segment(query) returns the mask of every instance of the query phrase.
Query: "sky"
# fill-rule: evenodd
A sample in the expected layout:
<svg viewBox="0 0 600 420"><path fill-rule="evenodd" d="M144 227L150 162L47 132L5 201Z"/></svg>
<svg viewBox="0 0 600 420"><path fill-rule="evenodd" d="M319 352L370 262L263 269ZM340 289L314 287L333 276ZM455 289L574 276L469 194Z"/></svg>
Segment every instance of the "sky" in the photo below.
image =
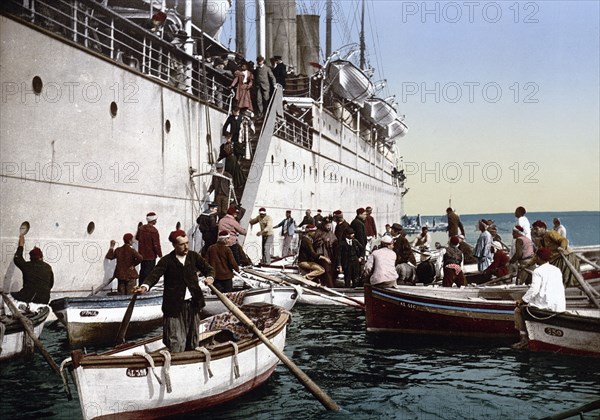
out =
<svg viewBox="0 0 600 420"><path fill-rule="evenodd" d="M366 41L369 64L375 68L374 80L387 79L387 85L378 95L384 98L395 94L399 115L404 113L410 132L397 142L398 161L407 175L406 214L443 214L449 202L462 214L511 212L521 204L530 211L600 211L600 61L599 1L477 1L435 2L387 0L366 0ZM355 0L334 0L333 50L349 42L358 42L360 2ZM321 14L321 32L325 26L324 0L301 0L298 9ZM249 54L257 46L249 35L247 50Z"/></svg>

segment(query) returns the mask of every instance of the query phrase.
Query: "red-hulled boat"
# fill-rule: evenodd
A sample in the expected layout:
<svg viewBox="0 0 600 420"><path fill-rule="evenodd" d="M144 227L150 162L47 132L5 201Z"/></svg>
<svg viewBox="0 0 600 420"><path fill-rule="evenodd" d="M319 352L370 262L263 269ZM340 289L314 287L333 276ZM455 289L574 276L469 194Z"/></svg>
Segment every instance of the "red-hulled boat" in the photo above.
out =
<svg viewBox="0 0 600 420"><path fill-rule="evenodd" d="M391 332L432 335L482 337L517 337L518 333L514 328L514 316L515 300L525 293L526 287L512 287L502 286L498 287L466 288L461 289L424 286L398 286L394 288L381 288L365 285L366 324L368 332Z"/></svg>

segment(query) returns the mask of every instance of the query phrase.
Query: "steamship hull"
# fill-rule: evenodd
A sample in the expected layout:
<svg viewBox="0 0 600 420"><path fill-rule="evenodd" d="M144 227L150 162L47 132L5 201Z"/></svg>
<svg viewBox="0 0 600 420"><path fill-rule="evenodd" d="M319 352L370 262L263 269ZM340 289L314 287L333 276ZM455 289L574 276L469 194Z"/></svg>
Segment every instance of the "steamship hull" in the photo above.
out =
<svg viewBox="0 0 600 420"><path fill-rule="evenodd" d="M196 91L182 89L171 80L157 77L132 60L128 64L93 48L94 44L71 39L3 9L0 50L2 98L0 118L0 152L2 163L0 186L2 223L0 229L3 256L0 267L5 291L18 290L21 286L21 275L12 262L20 226L26 221L30 227L26 239L26 251L35 245L41 248L56 277L51 299L87 294L112 276L113 268L104 258L112 239L119 239L127 232L134 233L148 211L157 212L163 254L172 251L166 236L177 227L187 230L194 226L211 177L192 176L209 172L218 150L221 129L227 116L227 108L212 101L200 100ZM321 208L326 213L340 209L352 215L355 208L370 205L378 225L397 220L402 216L402 187L392 180L393 152L381 144L370 142L360 136L357 129L341 123L339 118L315 103L309 103L313 117L310 125L300 135L287 124L271 122L273 134L262 137L254 154L241 204L247 211L242 223L249 232L246 238L239 237L249 257L258 262L261 254L260 238L251 232L247 217L257 214L258 207L266 207L276 222L283 218L286 209L292 209L297 219L306 208Z"/></svg>

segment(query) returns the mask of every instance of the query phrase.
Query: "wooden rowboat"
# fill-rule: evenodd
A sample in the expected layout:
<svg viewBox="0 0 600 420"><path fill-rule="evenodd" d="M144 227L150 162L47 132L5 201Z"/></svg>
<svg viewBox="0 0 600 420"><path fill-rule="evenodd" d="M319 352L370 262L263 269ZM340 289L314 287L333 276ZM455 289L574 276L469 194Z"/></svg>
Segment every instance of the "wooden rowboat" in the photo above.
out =
<svg viewBox="0 0 600 420"><path fill-rule="evenodd" d="M60 322L64 324L67 330L69 345L74 348L83 346L113 344L117 335L127 308L131 299L131 295L98 295L94 296L60 298L49 303ZM148 333L162 325L163 314L161 309L162 301L162 292L157 291L138 296L130 321L128 330L128 337L138 337ZM288 310L292 309L301 293L292 287L274 286L236 292L227 295L237 304L247 304L260 302L278 305ZM205 294L206 305L203 309L203 318L223 312L226 308L219 299L207 290Z"/></svg>
<svg viewBox="0 0 600 420"><path fill-rule="evenodd" d="M131 299L131 295L100 295L81 297L68 297L52 300L50 304L59 321L66 327L70 347L78 347L86 345L93 345L114 344L126 310ZM151 332L162 324L162 292L151 292L143 295L139 295L129 324L128 333L139 336Z"/></svg>
<svg viewBox="0 0 600 420"><path fill-rule="evenodd" d="M279 361L278 357L257 338L230 313L224 313L203 320L201 326L202 338L197 350L170 354L163 346L161 337L123 345L117 349L101 354L84 354L77 350L63 364L71 369L77 387L84 419L118 418L123 419L146 419L178 415L203 409L232 400L261 385L270 377ZM267 304L242 305L242 310L277 348L283 350L285 343L287 326L291 315L281 307ZM222 330L227 330L225 339L220 337ZM230 337L236 337L238 341L232 341Z"/></svg>
<svg viewBox="0 0 600 420"><path fill-rule="evenodd" d="M3 316L0 320L0 340L1 344L0 351L0 361L22 356L33 352L34 345L25 331L19 319L11 316ZM34 312L25 312L21 314L31 321L34 332L37 338L41 335L45 321L50 313L50 306L42 306Z"/></svg>
<svg viewBox="0 0 600 420"><path fill-rule="evenodd" d="M600 309L594 308L574 310L569 310L562 313L557 313L528 306L524 312L525 322L529 338L529 349L533 351L543 351L600 357Z"/></svg>
<svg viewBox="0 0 600 420"><path fill-rule="evenodd" d="M393 288L381 288L365 285L366 322L367 332L388 332L431 335L477 337L510 337L517 338L518 333L514 328L514 317L515 301L525 294L528 286L500 286L452 288L425 286L397 286ZM576 290L567 292L567 307L576 309L589 307L589 300Z"/></svg>

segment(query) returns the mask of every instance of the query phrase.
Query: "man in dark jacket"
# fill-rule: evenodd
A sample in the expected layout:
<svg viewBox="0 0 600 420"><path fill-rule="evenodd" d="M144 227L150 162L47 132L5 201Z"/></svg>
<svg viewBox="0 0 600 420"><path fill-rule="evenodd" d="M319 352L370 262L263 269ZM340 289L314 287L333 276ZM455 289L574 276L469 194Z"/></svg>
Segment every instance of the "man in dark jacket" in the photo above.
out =
<svg viewBox="0 0 600 420"><path fill-rule="evenodd" d="M356 210L356 215L355 219L351 222L350 227L354 230L355 238L362 246L364 248L366 248L367 240L365 225L365 221L367 214L365 208L360 208Z"/></svg>
<svg viewBox="0 0 600 420"><path fill-rule="evenodd" d="M157 216L155 212L151 212L146 215L147 224L143 225L139 227L135 237L138 242L138 250L144 259L141 263L139 277L139 284L143 283L146 276L151 272L155 265L157 257L162 257L162 253L159 233L155 226L157 222Z"/></svg>
<svg viewBox="0 0 600 420"><path fill-rule="evenodd" d="M305 277L309 280L312 280L324 274L325 270L321 263L321 259L327 263L331 263L330 259L322 255L320 255L314 250L313 243L317 228L312 224L310 224L305 227L306 234L301 239L298 260L298 267L303 270L308 271Z"/></svg>
<svg viewBox="0 0 600 420"><path fill-rule="evenodd" d="M202 234L204 244L201 251L201 255L206 256L206 253L209 247L217 242L218 230L217 213L218 207L216 203L212 202L208 204L207 210L200 215L197 220L198 228Z"/></svg>
<svg viewBox="0 0 600 420"><path fill-rule="evenodd" d="M264 57L260 56L257 59L257 65L254 78L254 85L256 89L257 112L257 116L260 120L264 117L264 113L269 102L272 88L276 85L276 81L271 68L266 65Z"/></svg>
<svg viewBox="0 0 600 420"><path fill-rule="evenodd" d="M142 255L133 248L133 235L127 232L123 237L124 245L115 250L116 241L110 240L110 248L106 255L106 259L111 260L116 259L116 266L114 271L113 278L118 278L118 292L125 295L132 294L137 282L139 276L135 266L141 263L143 259Z"/></svg>
<svg viewBox="0 0 600 420"><path fill-rule="evenodd" d="M365 250L364 246L354 238L355 233L353 229L350 227L345 230L345 238L338 243L339 255L338 259L339 263L338 270L344 274L345 287L357 287L361 286L361 264L364 260Z"/></svg>
<svg viewBox="0 0 600 420"><path fill-rule="evenodd" d="M10 294L15 299L22 302L28 303L47 304L50 299L50 291L54 284L54 278L51 266L43 261L43 253L39 248L35 247L30 251L30 261L26 262L23 257L23 252L25 240L24 235L20 235L17 250L14 256L14 264L21 270L23 278L23 286L21 290Z"/></svg>
<svg viewBox="0 0 600 420"><path fill-rule="evenodd" d="M201 320L200 312L205 305L203 293L199 285L198 274L206 277L205 282L211 285L214 281L215 271L200 254L193 251L188 251L188 239L184 231L176 230L169 235L169 241L173 244L174 250L160 260L141 286L135 288L135 293L145 293L158 282L160 278L164 275L164 285L162 309L164 315L163 320L163 342L171 352L181 352L195 349L199 340L199 324Z"/></svg>
<svg viewBox="0 0 600 420"><path fill-rule="evenodd" d="M239 271L238 265L231 250L227 244L229 237L229 232L223 231L219 233L217 243L210 246L208 249L206 258L208 263L215 269L215 287L220 291L224 293L231 292L233 291L233 284L232 280L234 275L234 271Z"/></svg>

